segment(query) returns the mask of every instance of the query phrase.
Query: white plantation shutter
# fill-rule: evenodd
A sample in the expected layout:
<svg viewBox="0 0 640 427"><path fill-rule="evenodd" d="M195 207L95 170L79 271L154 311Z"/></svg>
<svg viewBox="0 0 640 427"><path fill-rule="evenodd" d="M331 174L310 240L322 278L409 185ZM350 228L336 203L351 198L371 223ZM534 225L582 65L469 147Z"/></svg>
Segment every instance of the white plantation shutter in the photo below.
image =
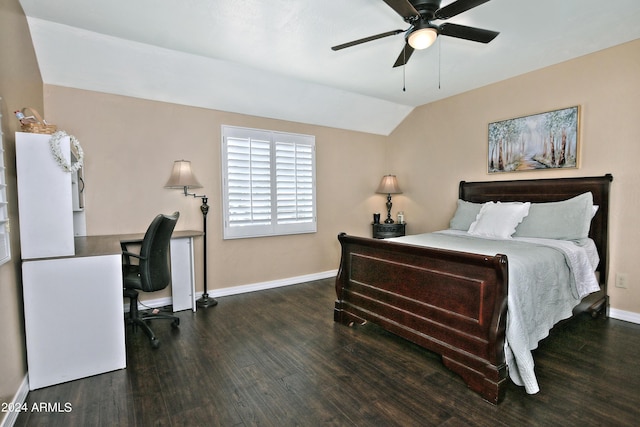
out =
<svg viewBox="0 0 640 427"><path fill-rule="evenodd" d="M227 176L228 196L228 221L233 226L239 226L255 224L270 224L271 220L271 176L270 168L271 158L269 141L249 138L227 138L228 168Z"/></svg>
<svg viewBox="0 0 640 427"><path fill-rule="evenodd" d="M289 134L261 130L223 126L222 131L223 214L225 239L316 232L315 182L315 138L309 135Z"/></svg>
<svg viewBox="0 0 640 427"><path fill-rule="evenodd" d="M10 260L11 255L10 250L9 227L8 202L6 192L6 171L4 163L4 159L5 155L3 147L3 141L2 132L0 128L0 266Z"/></svg>
<svg viewBox="0 0 640 427"><path fill-rule="evenodd" d="M278 224L291 223L309 222L314 218L313 187L313 146L292 142L276 141L276 174L277 196L277 220Z"/></svg>

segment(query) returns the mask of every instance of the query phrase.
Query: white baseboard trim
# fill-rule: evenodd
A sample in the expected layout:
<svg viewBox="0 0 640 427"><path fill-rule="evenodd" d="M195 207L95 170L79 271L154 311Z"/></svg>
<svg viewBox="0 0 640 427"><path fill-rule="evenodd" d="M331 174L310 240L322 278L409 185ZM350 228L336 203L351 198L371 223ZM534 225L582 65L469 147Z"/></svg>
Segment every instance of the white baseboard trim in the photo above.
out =
<svg viewBox="0 0 640 427"><path fill-rule="evenodd" d="M610 308L609 311L609 316L612 318L637 324L640 324L640 314L632 312L626 311Z"/></svg>
<svg viewBox="0 0 640 427"><path fill-rule="evenodd" d="M224 288L209 290L210 297L214 298L264 290L293 285L299 284L307 282L329 278L336 277L338 269L328 271L270 281ZM156 299L144 301L144 306L154 308L167 306L172 303L171 297L165 297ZM125 313L129 311L129 306L127 302L124 306ZM204 292L197 292L196 299L200 298Z"/></svg>
<svg viewBox="0 0 640 427"><path fill-rule="evenodd" d="M329 271L317 273L289 278L238 286L211 290L209 294L214 297L221 297L263 290L299 284L316 280L320 280L337 276L338 269Z"/></svg>
<svg viewBox="0 0 640 427"><path fill-rule="evenodd" d="M20 386L9 405L15 407L21 407L25 402L29 391L28 374L26 374ZM0 422L0 427L12 427L17 420L19 413L18 411L10 411L12 412L7 412L5 417Z"/></svg>

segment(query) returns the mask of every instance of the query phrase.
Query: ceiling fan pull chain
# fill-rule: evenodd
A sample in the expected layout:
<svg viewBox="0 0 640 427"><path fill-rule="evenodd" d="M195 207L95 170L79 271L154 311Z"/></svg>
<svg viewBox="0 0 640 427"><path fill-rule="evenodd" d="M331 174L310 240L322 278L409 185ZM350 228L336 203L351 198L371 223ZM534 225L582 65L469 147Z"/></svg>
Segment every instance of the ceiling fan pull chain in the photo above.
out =
<svg viewBox="0 0 640 427"><path fill-rule="evenodd" d="M441 87L441 43L442 43L440 38L439 37L438 44L438 88L440 91Z"/></svg>
<svg viewBox="0 0 640 427"><path fill-rule="evenodd" d="M402 67L403 71L403 92L406 92L406 49L403 49L403 61L404 63Z"/></svg>

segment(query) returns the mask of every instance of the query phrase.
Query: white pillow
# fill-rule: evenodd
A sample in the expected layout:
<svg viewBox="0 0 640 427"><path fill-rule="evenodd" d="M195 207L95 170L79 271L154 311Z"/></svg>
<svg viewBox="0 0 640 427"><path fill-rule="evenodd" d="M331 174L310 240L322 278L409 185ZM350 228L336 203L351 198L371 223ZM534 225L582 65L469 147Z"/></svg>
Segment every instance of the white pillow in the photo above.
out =
<svg viewBox="0 0 640 427"><path fill-rule="evenodd" d="M471 225L468 232L473 235L485 237L498 238L510 238L518 225L528 214L531 203L513 202L501 203L503 202L488 202L483 205L474 222Z"/></svg>

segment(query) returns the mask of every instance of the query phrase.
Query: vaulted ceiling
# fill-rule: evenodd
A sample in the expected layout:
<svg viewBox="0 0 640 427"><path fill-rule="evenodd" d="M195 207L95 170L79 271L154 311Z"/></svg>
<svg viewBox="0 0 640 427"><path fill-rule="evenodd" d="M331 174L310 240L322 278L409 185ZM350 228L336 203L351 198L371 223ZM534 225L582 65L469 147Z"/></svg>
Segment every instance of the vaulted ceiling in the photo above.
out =
<svg viewBox="0 0 640 427"><path fill-rule="evenodd" d="M331 46L396 29L407 29L409 25L383 0L125 0L94 1L76 0L19 0L28 18L43 83L266 117L388 135L417 106L636 39L640 38L640 0L492 0L451 18L447 22L498 31L498 38L485 44L441 35L432 47L414 52L405 67L392 67L405 44L403 33L337 51L330 50ZM454 1L442 0L441 8Z"/></svg>

